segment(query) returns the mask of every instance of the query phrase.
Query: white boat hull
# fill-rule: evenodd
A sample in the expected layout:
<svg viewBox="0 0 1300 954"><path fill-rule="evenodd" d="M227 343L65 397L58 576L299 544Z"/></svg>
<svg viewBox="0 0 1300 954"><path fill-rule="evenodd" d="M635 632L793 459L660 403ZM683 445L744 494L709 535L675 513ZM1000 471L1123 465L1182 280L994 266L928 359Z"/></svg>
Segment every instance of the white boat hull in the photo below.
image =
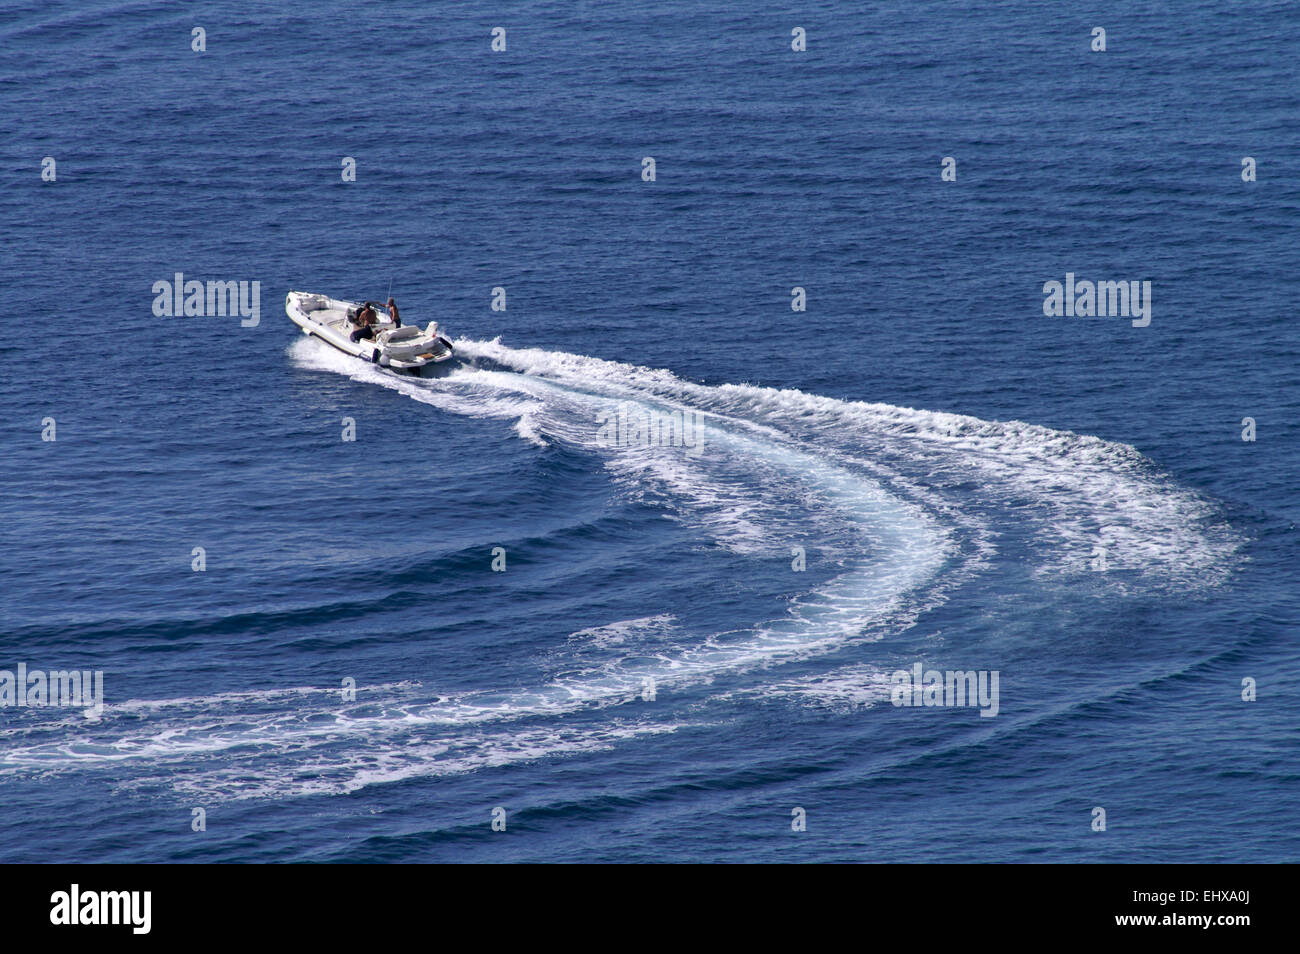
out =
<svg viewBox="0 0 1300 954"><path fill-rule="evenodd" d="M323 295L291 291L286 296L286 315L306 334L317 337L343 352L369 362L401 372L418 373L425 367L450 361L455 354L450 340L438 333L437 322L432 322L424 329L407 325L397 328L387 319L374 324L375 338L352 341L351 334L357 327L347 316L361 303L335 299Z"/></svg>

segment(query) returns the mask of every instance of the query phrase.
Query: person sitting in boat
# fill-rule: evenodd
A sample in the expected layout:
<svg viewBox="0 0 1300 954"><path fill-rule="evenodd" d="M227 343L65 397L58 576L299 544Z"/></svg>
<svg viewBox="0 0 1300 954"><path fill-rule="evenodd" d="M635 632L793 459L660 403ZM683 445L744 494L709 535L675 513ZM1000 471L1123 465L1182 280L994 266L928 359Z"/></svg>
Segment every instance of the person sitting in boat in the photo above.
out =
<svg viewBox="0 0 1300 954"><path fill-rule="evenodd" d="M373 340L375 334L374 325L377 320L377 314L371 302L367 301L354 320L358 327L350 334L350 340L354 342L364 339Z"/></svg>
<svg viewBox="0 0 1300 954"><path fill-rule="evenodd" d="M388 312L395 328L401 327L401 323L399 313L394 299L390 296L387 300L386 309Z"/></svg>

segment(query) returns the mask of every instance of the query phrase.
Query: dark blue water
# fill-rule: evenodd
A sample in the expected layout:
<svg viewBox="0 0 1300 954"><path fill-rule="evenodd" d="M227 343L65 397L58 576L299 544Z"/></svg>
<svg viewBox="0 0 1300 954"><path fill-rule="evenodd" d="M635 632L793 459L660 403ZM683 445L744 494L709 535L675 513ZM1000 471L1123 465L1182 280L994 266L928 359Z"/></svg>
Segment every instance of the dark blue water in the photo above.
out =
<svg viewBox="0 0 1300 954"><path fill-rule="evenodd" d="M0 668L103 670L105 707L96 718L70 708L0 709L0 857L7 861L1295 861L1298 857L1297 436L1296 214L1300 207L1294 3L915 4L529 3L492 15L423 6L42 3L0 10L0 196L6 335L0 391ZM290 288L380 299L390 284L407 321L439 320L466 360L444 377L404 380L298 335L282 311ZM1045 317L1042 286L1066 276L1153 282L1151 319ZM891 706L888 674L918 664L937 670L998 670L1000 708ZM152 285L174 276L261 283L257 326L230 316L154 318ZM702 447L611 446L597 434L603 413L700 414ZM957 181L941 181L941 157L957 158ZM1093 26L1107 29L1106 52L1089 50ZM1257 159L1258 182L1241 180L1242 157Z"/></svg>

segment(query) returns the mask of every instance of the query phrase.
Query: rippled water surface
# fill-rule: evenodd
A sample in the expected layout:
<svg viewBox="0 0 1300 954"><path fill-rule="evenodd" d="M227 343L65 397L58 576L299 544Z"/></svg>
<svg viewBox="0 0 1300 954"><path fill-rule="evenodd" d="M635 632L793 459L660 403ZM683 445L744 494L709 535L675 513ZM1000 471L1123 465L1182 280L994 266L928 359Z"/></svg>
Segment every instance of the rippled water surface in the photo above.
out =
<svg viewBox="0 0 1300 954"><path fill-rule="evenodd" d="M492 14L392 4L377 10L327 2L313 6L10 3L0 15L4 289L12 315L0 382L0 668L103 670L104 710L0 708L0 856L9 861L1289 861L1297 857L1297 357L1297 8L1292 4L948 5L527 4ZM408 322L440 321L463 360L438 378L401 378L299 335L282 310L290 288L381 299L390 284ZM889 675L914 666L999 672L999 711L891 706ZM1043 316L1043 282L1151 280L1152 323ZM260 282L258 323L227 316L154 318L154 282L188 279ZM693 422L693 448L610 441L600 426L617 417ZM957 158L958 181L940 181L941 157ZM1095 25L1107 27L1107 52L1088 49ZM1241 181L1242 157L1257 159L1258 182ZM807 29L808 51L790 50L792 27ZM494 807L507 809L507 833L489 830ZM489 49L495 25L507 27L507 51Z"/></svg>

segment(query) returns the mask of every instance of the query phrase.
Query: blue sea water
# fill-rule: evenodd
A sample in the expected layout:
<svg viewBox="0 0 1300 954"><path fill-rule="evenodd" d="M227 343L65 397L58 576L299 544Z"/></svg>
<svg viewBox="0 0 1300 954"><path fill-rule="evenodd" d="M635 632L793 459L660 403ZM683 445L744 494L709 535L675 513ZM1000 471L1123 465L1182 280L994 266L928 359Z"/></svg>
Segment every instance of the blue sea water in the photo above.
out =
<svg viewBox="0 0 1300 954"><path fill-rule="evenodd" d="M7 862L996 861L1244 862L1298 860L1297 519L1299 337L1294 312L1300 170L1295 76L1300 10L1294 3L523 3L492 10L429 4L41 3L0 8L0 196L6 335L0 384L0 668L103 670L105 707L94 719L67 708L0 709L0 858ZM465 360L440 378L401 378L299 335L282 310L290 288L382 299L390 284L408 322L440 321ZM1152 281L1151 322L1043 315L1043 283L1078 278ZM999 711L891 705L889 674L914 667L999 672ZM260 317L153 317L154 282L186 279L260 282ZM699 416L701 447L609 446L599 426L615 410ZM941 181L942 157L957 159L957 181Z"/></svg>

